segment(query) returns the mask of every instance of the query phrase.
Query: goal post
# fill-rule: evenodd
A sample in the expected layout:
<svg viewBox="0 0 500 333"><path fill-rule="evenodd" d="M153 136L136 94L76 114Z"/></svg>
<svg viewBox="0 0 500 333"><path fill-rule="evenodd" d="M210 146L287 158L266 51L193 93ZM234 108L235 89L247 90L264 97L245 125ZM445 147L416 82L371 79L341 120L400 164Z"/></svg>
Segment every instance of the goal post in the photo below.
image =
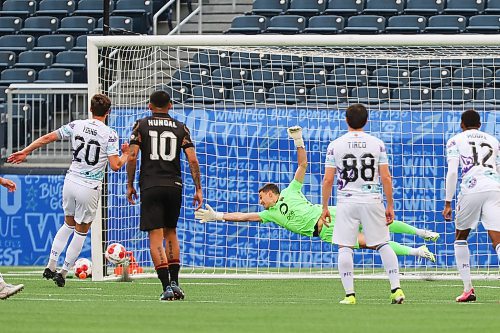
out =
<svg viewBox="0 0 500 333"><path fill-rule="evenodd" d="M283 190L293 178L297 166L295 146L286 134L287 126L302 125L309 164L303 192L312 203L319 204L321 200L321 185L326 149L329 142L345 132L344 110L349 104L359 102L367 105L371 115L366 129L386 143L393 175L396 218L416 228L438 231L442 237L435 243L426 242L416 234L392 234L391 238L402 245L415 248L425 244L436 254L437 262L433 263L411 255L398 257L402 272L408 277L457 278L453 248L454 224L443 220L440 212L443 206L446 165L444 144L448 138L459 131L460 113L472 107L480 112L484 131L500 137L500 42L495 35L421 35L190 35L168 36L89 36L87 45L89 97L98 92L107 93L113 102L108 124L118 131L121 142L127 141L134 121L149 114L147 106L150 93L159 88L167 90L175 101L170 115L188 124L200 163L204 201L219 211L260 212L257 189L267 182L275 182ZM187 163L183 160L184 198L178 225L178 235L181 245L182 272L193 276L282 277L331 276L336 274L337 247L318 239L295 235L273 223L244 223L218 222L202 224L195 220L191 204L194 188ZM133 253L138 265L147 273L154 273L146 233L139 232L139 206L130 206L126 200L126 172L107 173L100 218L94 222L92 230L92 257L95 281L113 277L113 268L102 259L107 244L119 242ZM498 259L483 228L479 227L469 238L474 278L497 278L499 273ZM355 250L355 269L368 277L379 276L382 271L380 257L372 250Z"/></svg>

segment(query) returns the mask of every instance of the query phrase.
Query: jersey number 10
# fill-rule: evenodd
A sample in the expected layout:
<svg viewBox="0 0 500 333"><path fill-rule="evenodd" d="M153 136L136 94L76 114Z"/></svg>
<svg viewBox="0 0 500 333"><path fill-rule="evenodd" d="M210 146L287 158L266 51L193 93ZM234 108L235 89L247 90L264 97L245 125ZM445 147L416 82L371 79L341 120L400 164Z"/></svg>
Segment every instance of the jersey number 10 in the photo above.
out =
<svg viewBox="0 0 500 333"><path fill-rule="evenodd" d="M171 161L175 159L176 155L177 138L174 133L169 131L165 131L158 135L158 131L149 130L149 132L151 147L150 160L159 160L160 158L165 161ZM167 155L167 144L169 144L169 152Z"/></svg>

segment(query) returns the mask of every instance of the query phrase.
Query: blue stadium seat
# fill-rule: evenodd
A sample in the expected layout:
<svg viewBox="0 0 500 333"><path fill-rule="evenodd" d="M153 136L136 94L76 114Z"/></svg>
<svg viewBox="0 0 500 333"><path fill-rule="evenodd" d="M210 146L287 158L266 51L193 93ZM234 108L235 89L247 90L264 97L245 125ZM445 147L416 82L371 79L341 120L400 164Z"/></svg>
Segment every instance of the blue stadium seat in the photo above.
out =
<svg viewBox="0 0 500 333"><path fill-rule="evenodd" d="M231 26L225 33L251 34L259 34L264 32L267 28L267 18L263 16L259 15L244 15L240 16L236 16L232 21Z"/></svg>
<svg viewBox="0 0 500 333"><path fill-rule="evenodd" d="M0 17L0 34L4 35L9 34L14 34L19 32L22 26L22 19L18 17L10 16L6 16L4 17Z"/></svg>
<svg viewBox="0 0 500 333"><path fill-rule="evenodd" d="M388 66L402 68L411 69L415 69L419 67L423 67L428 65L429 61L424 59L400 59L396 58L398 59L389 59L386 64Z"/></svg>
<svg viewBox="0 0 500 333"><path fill-rule="evenodd" d="M484 101L493 103L497 104L499 100L500 102L500 88L484 88L482 89L478 89L476 93L475 100L478 101Z"/></svg>
<svg viewBox="0 0 500 333"><path fill-rule="evenodd" d="M248 77L250 72L249 70L225 67L223 68L218 68L213 71L208 84L214 86L218 86L229 87L242 85Z"/></svg>
<svg viewBox="0 0 500 333"><path fill-rule="evenodd" d="M57 30L59 26L59 22L58 18L51 16L39 16L35 17L31 17L27 18L24 22L24 27L19 31L23 34L31 35L37 37L42 35L51 34Z"/></svg>
<svg viewBox="0 0 500 333"><path fill-rule="evenodd" d="M464 32L466 27L466 17L459 15L438 15L428 18L428 26L425 30L425 32L430 33L448 33L455 34Z"/></svg>
<svg viewBox="0 0 500 333"><path fill-rule="evenodd" d="M368 15L380 15L387 16L400 15L403 11L405 2L401 0L366 0L366 5L364 11L363 9L363 14Z"/></svg>
<svg viewBox="0 0 500 333"><path fill-rule="evenodd" d="M367 15L361 15L359 16L354 16L349 18L347 26L344 29L344 33L367 34L374 34L383 33L385 30L386 20L383 16Z"/></svg>
<svg viewBox="0 0 500 333"><path fill-rule="evenodd" d="M76 38L75 46L71 49L74 51L86 51L87 47L87 35L81 35Z"/></svg>
<svg viewBox="0 0 500 333"><path fill-rule="evenodd" d="M304 65L304 67L310 67L324 69L328 71L330 71L338 67L342 67L344 63L344 59L336 57L309 56L311 57L306 57Z"/></svg>
<svg viewBox="0 0 500 333"><path fill-rule="evenodd" d="M7 96L6 89L9 87L7 86L0 86L0 105L3 105L7 100ZM4 146L0 144L0 148L4 147ZM0 120L0 125L1 127L2 123ZM1 118L1 114L0 116ZM5 129L6 131L6 128Z"/></svg>
<svg viewBox="0 0 500 333"><path fill-rule="evenodd" d="M103 0L81 0L78 2L77 9L73 13L73 15L80 16L88 16L93 17L97 20L103 16ZM110 12L114 11L114 1L110 0Z"/></svg>
<svg viewBox="0 0 500 333"><path fill-rule="evenodd" d="M307 17L318 15L322 14L326 8L327 0L290 0L289 8L287 9L286 14L306 16Z"/></svg>
<svg viewBox="0 0 500 333"><path fill-rule="evenodd" d="M43 69L38 72L38 79L34 83L73 83L73 73L71 69L55 68L50 68L48 69Z"/></svg>
<svg viewBox="0 0 500 333"><path fill-rule="evenodd" d="M423 67L415 70L411 72L410 79L410 86L419 86L435 88L434 87L449 85L451 78L451 73L449 69L441 67Z"/></svg>
<svg viewBox="0 0 500 333"><path fill-rule="evenodd" d="M495 73L493 81L493 84L498 87L500 86L500 69L498 70L496 70Z"/></svg>
<svg viewBox="0 0 500 333"><path fill-rule="evenodd" d="M21 52L33 49L35 42L35 38L30 35L6 35L4 36L0 36L0 51L8 51Z"/></svg>
<svg viewBox="0 0 500 333"><path fill-rule="evenodd" d="M86 51L65 51L59 52L56 56L56 61L52 64L51 68L65 68L73 70L73 81L76 83L83 83L87 82L87 75L86 70L87 66Z"/></svg>
<svg viewBox="0 0 500 333"><path fill-rule="evenodd" d="M327 84L330 85L351 86L358 85L367 85L370 72L367 68L357 67L346 67L334 69L331 74L327 76Z"/></svg>
<svg viewBox="0 0 500 333"><path fill-rule="evenodd" d="M287 85L283 86L277 86L270 89L267 96L266 101L267 103L280 104L297 104L304 103L306 99L307 92L306 88L298 86L292 85Z"/></svg>
<svg viewBox="0 0 500 333"><path fill-rule="evenodd" d="M38 9L36 12L36 16L54 16L60 18L60 19L64 17L69 16L73 13L76 7L76 2L72 0L41 0L38 5Z"/></svg>
<svg viewBox="0 0 500 333"><path fill-rule="evenodd" d="M133 34L133 21L130 17L120 16L110 16L109 20L110 28L110 33L115 34ZM94 30L94 34L103 34L103 17L98 20L97 26Z"/></svg>
<svg viewBox="0 0 500 333"><path fill-rule="evenodd" d="M422 87L399 87L391 90L391 99L399 101L406 104L419 104L431 101L432 97L431 90L430 88Z"/></svg>
<svg viewBox="0 0 500 333"><path fill-rule="evenodd" d="M348 90L345 86L325 85L319 85L312 88L309 93L308 98L307 97L308 102L328 104L333 104L346 103L348 96Z"/></svg>
<svg viewBox="0 0 500 333"><path fill-rule="evenodd" d="M380 104L385 102L389 100L389 89L386 87L366 86L368 87L356 87L352 89L351 95L348 100L352 103L373 104Z"/></svg>
<svg viewBox="0 0 500 333"><path fill-rule="evenodd" d="M387 86L394 87L407 85L409 81L410 74L409 70L405 69L394 68L388 67L383 68L379 68L373 71L372 75L369 81L369 85L380 86Z"/></svg>
<svg viewBox="0 0 500 333"><path fill-rule="evenodd" d="M35 80L36 76L36 72L34 69L22 68L9 68L11 69L6 69L1 72L0 77L0 85L9 85L12 83L31 83Z"/></svg>
<svg viewBox="0 0 500 333"><path fill-rule="evenodd" d="M500 0L487 0L486 9L485 7L484 13L487 14L500 14Z"/></svg>
<svg viewBox="0 0 500 333"><path fill-rule="evenodd" d="M275 54L271 54L269 58L270 61L269 61L265 67L268 68L282 68L288 71L294 68L302 67L303 65L303 61L304 59L300 56L283 54L285 55Z"/></svg>
<svg viewBox="0 0 500 333"><path fill-rule="evenodd" d="M60 27L57 31L58 33L67 34L71 34L76 36L79 35L84 35L91 33L95 29L96 23L95 19L90 16L73 16L71 17L67 17L62 19L60 23Z"/></svg>
<svg viewBox="0 0 500 333"><path fill-rule="evenodd" d="M225 91L224 87L200 86L195 86L192 90L191 97L186 100L185 99L185 103L209 104L217 103L223 101L225 96Z"/></svg>
<svg viewBox="0 0 500 333"><path fill-rule="evenodd" d="M36 10L36 1L32 0L7 0L3 2L2 10L0 13L1 16L15 16L24 19L34 14Z"/></svg>
<svg viewBox="0 0 500 333"><path fill-rule="evenodd" d="M113 16L121 16L128 17L132 18L133 22L133 26L134 32L142 34L146 34L152 31L152 18L153 4L151 0L118 0L115 5L115 8L112 13Z"/></svg>
<svg viewBox="0 0 500 333"><path fill-rule="evenodd" d="M469 24L466 29L466 32L471 33L482 33L480 34L493 33L498 34L500 31L500 15L477 15L469 18Z"/></svg>
<svg viewBox="0 0 500 333"><path fill-rule="evenodd" d="M451 14L467 16L475 15L480 14L484 11L485 4L485 0L447 0L447 4L444 10L444 14Z"/></svg>
<svg viewBox="0 0 500 333"><path fill-rule="evenodd" d="M288 0L254 0L251 13L255 15L272 16L284 14L288 8Z"/></svg>
<svg viewBox="0 0 500 333"><path fill-rule="evenodd" d="M233 103L248 104L252 104L264 103L266 96L266 90L264 87L260 87L252 85L242 85L238 86L234 86L229 92L228 100L235 102Z"/></svg>
<svg viewBox="0 0 500 333"><path fill-rule="evenodd" d="M186 85L190 85L194 86L203 85L207 83L209 79L209 75L210 73L208 69L204 68L191 68L188 66L176 70L172 76L171 83L172 87L178 87Z"/></svg>
<svg viewBox="0 0 500 333"><path fill-rule="evenodd" d="M473 98L473 91L471 88L461 87L456 87L452 86L450 87L442 87L436 88L433 92L433 102L444 103L458 104L462 104L465 102L471 101Z"/></svg>
<svg viewBox="0 0 500 333"><path fill-rule="evenodd" d="M33 50L50 51L55 54L62 51L67 51L73 48L74 44L74 38L72 35L58 34L53 35L45 35L38 37L36 45Z"/></svg>
<svg viewBox="0 0 500 333"><path fill-rule="evenodd" d="M309 19L308 23L308 27L304 29L303 33L327 34L334 34L342 32L344 27L344 19L342 16L332 15L325 15L321 16L314 16Z"/></svg>
<svg viewBox="0 0 500 333"><path fill-rule="evenodd" d="M445 6L446 2L445 0L407 0L406 7L404 10L404 14L419 15L430 16L442 14Z"/></svg>
<svg viewBox="0 0 500 333"><path fill-rule="evenodd" d="M306 21L305 17L297 15L288 15L284 16L275 16L270 18L269 24L266 30L267 33L290 34L296 34L300 33L305 29L306 25Z"/></svg>
<svg viewBox="0 0 500 333"><path fill-rule="evenodd" d="M169 85L160 85L155 88L155 91L161 90L167 92L171 98L174 102L181 103L185 101L188 97L190 93L190 91L188 87L182 86L174 88L173 88Z"/></svg>
<svg viewBox="0 0 500 333"><path fill-rule="evenodd" d="M225 51L220 51L204 50L194 54L189 64L190 67L204 67L208 68L221 67L227 67L229 64L229 52Z"/></svg>
<svg viewBox="0 0 500 333"><path fill-rule="evenodd" d="M11 67L15 64L16 60L16 53L12 51L0 51L0 71Z"/></svg>
<svg viewBox="0 0 500 333"><path fill-rule="evenodd" d="M364 0L330 0L323 14L344 16L346 17L361 14L364 8Z"/></svg>
<svg viewBox="0 0 500 333"><path fill-rule="evenodd" d="M282 69L258 69L251 71L249 82L256 86L270 88L268 87L279 85L284 85L286 78L286 72Z"/></svg>
<svg viewBox="0 0 500 333"><path fill-rule="evenodd" d="M349 59L345 59L346 65L346 67L356 67L367 68L371 70L377 69L378 68L382 66L386 66L388 60L384 59L366 58L353 58Z"/></svg>
<svg viewBox="0 0 500 333"><path fill-rule="evenodd" d="M471 60L469 64L471 66L480 66L489 67L494 70L496 68L500 68L500 58L475 58Z"/></svg>
<svg viewBox="0 0 500 333"><path fill-rule="evenodd" d="M455 86L476 87L483 87L490 84L493 79L493 71L486 67L465 67L456 69L453 73L453 76L451 81L451 85Z"/></svg>
<svg viewBox="0 0 500 333"><path fill-rule="evenodd" d="M25 68L29 68L40 69L49 67L53 63L54 57L51 51L35 51L29 50L31 51L26 51L19 53L18 60L14 66L14 67L18 68L20 67Z"/></svg>
<svg viewBox="0 0 500 333"><path fill-rule="evenodd" d="M230 57L230 66L238 68L251 68L262 67L267 64L269 60L269 56L258 52L233 52Z"/></svg>
<svg viewBox="0 0 500 333"><path fill-rule="evenodd" d="M444 57L442 58L438 58L430 59L428 63L429 66L434 67L451 67L449 68L458 67L465 67L469 65L470 59L468 59L464 58L460 59Z"/></svg>
<svg viewBox="0 0 500 333"><path fill-rule="evenodd" d="M414 15L402 15L398 16L393 16L388 19L388 23L385 31L388 33L409 34L413 34L420 33L424 31L426 27L426 19L424 16Z"/></svg>
<svg viewBox="0 0 500 333"><path fill-rule="evenodd" d="M316 68L312 67L306 67L304 68L299 68L295 69L289 73L286 80L286 84L295 84L303 86L316 85L324 84L326 80L327 73L325 69Z"/></svg>

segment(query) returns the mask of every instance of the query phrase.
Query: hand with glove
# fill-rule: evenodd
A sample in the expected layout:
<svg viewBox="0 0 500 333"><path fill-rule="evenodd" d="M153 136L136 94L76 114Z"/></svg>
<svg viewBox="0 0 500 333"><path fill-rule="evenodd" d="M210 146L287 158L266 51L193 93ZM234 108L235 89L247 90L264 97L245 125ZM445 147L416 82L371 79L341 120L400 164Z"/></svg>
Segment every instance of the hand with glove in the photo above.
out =
<svg viewBox="0 0 500 333"><path fill-rule="evenodd" d="M302 135L302 128L299 126L292 126L294 127L289 127L287 130L289 137L293 139L295 144L296 148L305 148L304 141Z"/></svg>
<svg viewBox="0 0 500 333"><path fill-rule="evenodd" d="M223 220L223 217L224 213L214 211L210 205L206 203L206 209L204 209L200 208L199 210L195 211L195 218L200 220L201 224L202 223L219 220Z"/></svg>

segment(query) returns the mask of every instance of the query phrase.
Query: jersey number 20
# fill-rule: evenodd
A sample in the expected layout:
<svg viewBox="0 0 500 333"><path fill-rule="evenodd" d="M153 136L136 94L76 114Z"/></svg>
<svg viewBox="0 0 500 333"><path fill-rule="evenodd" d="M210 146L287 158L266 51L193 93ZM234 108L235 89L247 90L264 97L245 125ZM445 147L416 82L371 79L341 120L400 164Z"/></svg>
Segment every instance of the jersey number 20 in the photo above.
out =
<svg viewBox="0 0 500 333"><path fill-rule="evenodd" d="M82 150L86 147L85 152L84 159L87 165L93 166L97 164L99 160L100 148L101 148L99 142L95 140L90 140L86 143L84 138L80 136L75 136L75 140L80 142L78 146L74 149L73 156L73 160L78 162L82 162L82 159L78 156ZM93 155L93 160L90 160L91 155ZM91 154L91 150L93 150L93 154Z"/></svg>
<svg viewBox="0 0 500 333"><path fill-rule="evenodd" d="M158 131L149 130L149 135L151 139L151 147L150 160L159 160L160 158L165 161L171 161L175 159L176 155L177 138L174 133L169 131L165 131L158 135ZM167 149L167 144L169 144L169 154L166 153Z"/></svg>

